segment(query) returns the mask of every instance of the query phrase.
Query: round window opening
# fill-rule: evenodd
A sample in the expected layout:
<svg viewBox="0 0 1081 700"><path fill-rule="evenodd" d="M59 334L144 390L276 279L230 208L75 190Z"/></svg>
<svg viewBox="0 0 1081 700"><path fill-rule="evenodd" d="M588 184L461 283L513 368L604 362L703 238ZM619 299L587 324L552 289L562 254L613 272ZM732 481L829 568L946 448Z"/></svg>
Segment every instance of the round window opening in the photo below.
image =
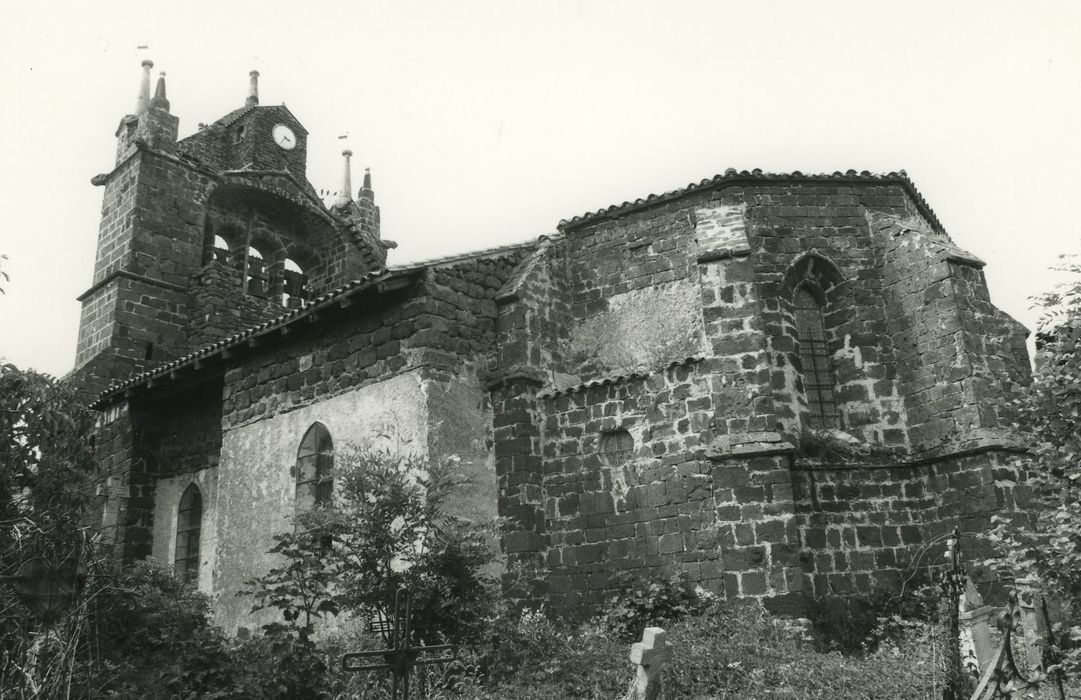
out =
<svg viewBox="0 0 1081 700"><path fill-rule="evenodd" d="M608 466L617 466L626 462L634 451L634 440L627 430L621 429L602 433L600 441L600 447L599 451L602 462Z"/></svg>

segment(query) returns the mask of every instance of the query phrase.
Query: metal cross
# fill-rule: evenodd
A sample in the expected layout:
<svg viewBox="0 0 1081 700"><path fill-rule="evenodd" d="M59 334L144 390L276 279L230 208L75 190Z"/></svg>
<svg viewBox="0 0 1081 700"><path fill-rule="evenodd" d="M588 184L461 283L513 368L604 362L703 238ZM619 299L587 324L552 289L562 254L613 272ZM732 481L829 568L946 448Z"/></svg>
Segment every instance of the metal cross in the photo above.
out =
<svg viewBox="0 0 1081 700"><path fill-rule="evenodd" d="M412 667L453 661L456 657L453 645L427 645L414 646L410 644L411 633L412 593L403 586L396 593L389 648L381 650L349 653L342 656L342 668L346 671L359 671L390 670L392 674L392 699L397 700L409 700L409 677ZM383 663L356 665L352 662L373 658L383 658ZM423 654L441 652L451 651L449 656L419 658Z"/></svg>

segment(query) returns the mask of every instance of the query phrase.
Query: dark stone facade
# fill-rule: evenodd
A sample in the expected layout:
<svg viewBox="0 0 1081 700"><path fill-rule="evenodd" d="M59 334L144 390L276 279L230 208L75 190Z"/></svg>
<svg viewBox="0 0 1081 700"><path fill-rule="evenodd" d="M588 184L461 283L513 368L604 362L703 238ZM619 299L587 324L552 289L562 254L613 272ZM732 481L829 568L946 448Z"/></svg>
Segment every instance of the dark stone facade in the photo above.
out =
<svg viewBox="0 0 1081 700"><path fill-rule="evenodd" d="M291 464L306 426L315 420L331 427L335 440L365 443L395 431L404 446L434 460L457 454L477 482L458 504L465 515L502 516L507 590L567 610L596 609L627 574L650 579L682 570L692 582L726 596L761 597L776 609L795 612L809 598L896 587L955 526L974 536L973 555L992 514L1016 512L1025 492L1007 398L1029 378L1024 329L990 303L980 261L954 245L906 175L728 173L678 191L564 221L556 234L528 243L411 265L390 267L369 182L348 205L327 208L303 174L306 131L284 107L245 106L183 141L167 108L151 104L146 113L122 121L116 169L94 180L106 188L94 283L84 296L76 375L96 396L103 415L97 451L110 478L102 487L104 521L127 557L169 558L171 503L190 481L206 489L203 588L219 597L227 624L243 624L244 607L227 601L241 579L260 573L274 528L285 528L292 511ZM814 289L829 368L832 426L808 432L809 391L795 297ZM302 138L299 148L281 153L268 136L275 124L287 124ZM809 445L823 439L848 446L847 457L815 458ZM517 577L539 569L548 573L526 594Z"/></svg>

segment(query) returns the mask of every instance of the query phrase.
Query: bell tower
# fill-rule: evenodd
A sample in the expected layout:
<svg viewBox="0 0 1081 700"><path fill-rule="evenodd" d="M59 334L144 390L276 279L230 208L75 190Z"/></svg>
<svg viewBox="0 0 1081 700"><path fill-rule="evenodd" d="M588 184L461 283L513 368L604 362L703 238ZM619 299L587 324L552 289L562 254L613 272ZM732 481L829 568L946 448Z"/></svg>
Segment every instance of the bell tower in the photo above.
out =
<svg viewBox="0 0 1081 700"><path fill-rule="evenodd" d="M151 60L144 61L134 113L124 116L117 130L116 160L111 170L91 179L104 189L96 257L91 285L78 299L82 304L74 377L90 394L98 394L113 382L185 355L192 350L277 316L315 296L383 266L392 243L379 238L379 211L368 174L355 202L347 179L344 191L350 195L328 210L306 177L307 130L285 105L260 105L258 71L251 71L243 105L178 142L178 118L171 114L163 72L151 94Z"/></svg>
<svg viewBox="0 0 1081 700"><path fill-rule="evenodd" d="M74 375L88 393L97 393L115 380L157 362L177 357L184 350L183 327L187 304L186 288L199 262L202 233L184 190L186 185L197 185L198 176L177 159L178 118L170 113L164 73L159 75L153 95L150 90L152 61L144 59L135 112L122 117L118 129L116 159L112 171L91 178L94 185L105 187L92 282L78 299L82 304Z"/></svg>

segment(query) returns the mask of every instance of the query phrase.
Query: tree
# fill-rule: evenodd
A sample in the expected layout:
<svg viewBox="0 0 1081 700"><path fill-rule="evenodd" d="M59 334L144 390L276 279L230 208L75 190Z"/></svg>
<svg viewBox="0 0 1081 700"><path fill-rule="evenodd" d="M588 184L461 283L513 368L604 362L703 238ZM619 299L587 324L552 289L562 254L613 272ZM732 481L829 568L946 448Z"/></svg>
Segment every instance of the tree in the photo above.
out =
<svg viewBox="0 0 1081 700"><path fill-rule="evenodd" d="M73 388L47 374L21 370L9 363L0 364L0 574L9 574L29 555L60 557L72 555L79 543L81 518L94 472L92 437L96 415L84 405Z"/></svg>
<svg viewBox="0 0 1081 700"><path fill-rule="evenodd" d="M295 531L278 535L272 552L282 556L282 564L250 582L244 594L254 596L253 610L280 609L284 623L275 621L263 628L273 634L289 628L302 640L308 639L316 619L343 611L360 620L391 619L397 589L408 585L414 598L412 627L423 641L469 639L482 627L494 581L483 571L494 555L490 530L446 513L447 498L466 483L458 475L457 458L429 464L415 456L379 451L343 450L335 455L334 479L335 502L299 516Z"/></svg>
<svg viewBox="0 0 1081 700"><path fill-rule="evenodd" d="M1068 606L1074 624L1067 630L1075 641L1081 641L1081 258L1066 258L1058 269L1069 275L1069 281L1034 299L1042 311L1037 337L1037 355L1033 383L1015 402L1019 417L1018 427L1030 440L1031 455L1026 461L1031 499L1033 523L1019 523L1000 517L993 538L1001 547L1006 556L993 563L999 570L1021 576L1035 576L1056 597ZM1075 672L1081 670L1081 649L1072 649L1067 658Z"/></svg>

